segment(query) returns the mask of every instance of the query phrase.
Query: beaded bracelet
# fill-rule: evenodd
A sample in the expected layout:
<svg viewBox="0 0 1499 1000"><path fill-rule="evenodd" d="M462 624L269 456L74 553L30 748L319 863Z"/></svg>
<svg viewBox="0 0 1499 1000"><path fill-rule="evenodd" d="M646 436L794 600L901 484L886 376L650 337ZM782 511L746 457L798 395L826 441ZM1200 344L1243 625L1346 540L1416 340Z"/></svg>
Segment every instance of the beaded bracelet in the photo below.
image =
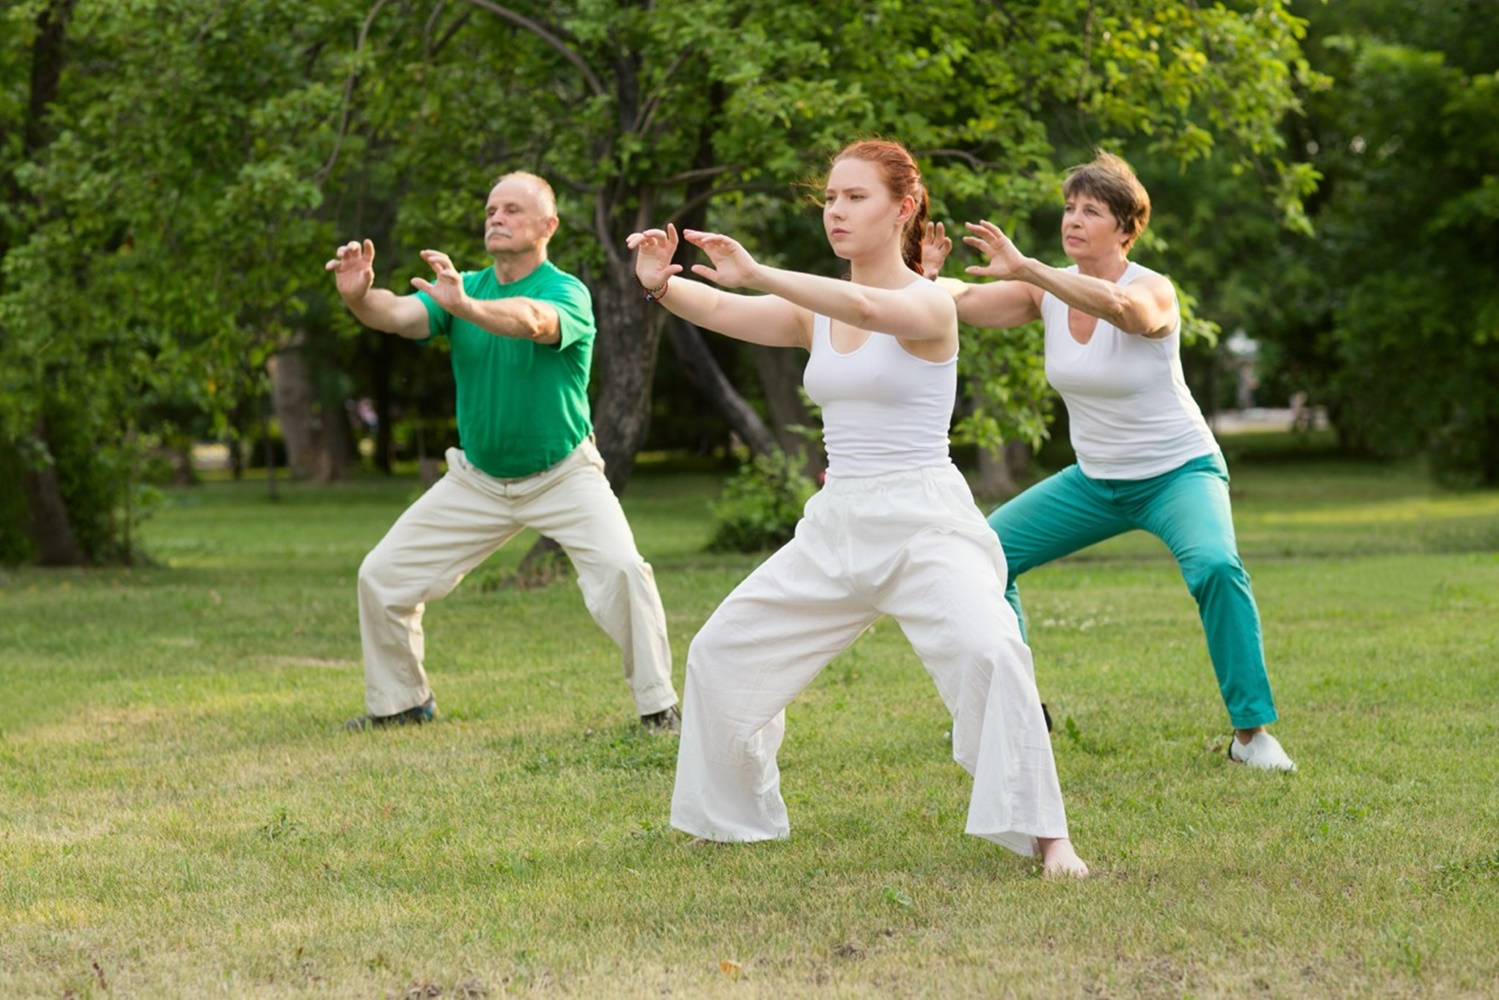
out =
<svg viewBox="0 0 1499 1000"><path fill-rule="evenodd" d="M661 300L666 293L669 284L670 276L668 276L661 286L655 289L644 288L644 299L648 302L656 302Z"/></svg>

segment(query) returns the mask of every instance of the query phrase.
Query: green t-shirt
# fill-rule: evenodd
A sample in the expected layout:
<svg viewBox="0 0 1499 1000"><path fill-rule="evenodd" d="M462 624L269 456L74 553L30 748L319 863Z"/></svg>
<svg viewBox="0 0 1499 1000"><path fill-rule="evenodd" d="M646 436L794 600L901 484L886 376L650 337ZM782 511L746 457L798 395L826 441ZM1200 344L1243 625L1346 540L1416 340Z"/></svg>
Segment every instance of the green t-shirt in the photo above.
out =
<svg viewBox="0 0 1499 1000"><path fill-rule="evenodd" d="M448 336L456 385L456 410L460 445L471 464L497 478L517 478L544 471L567 457L593 430L587 393L595 329L590 293L580 280L545 261L534 271L514 283L500 284L493 267L462 274L465 291L471 298L483 300L524 297L547 302L558 312L560 342L546 346L523 339L495 335L472 323L454 317L423 292L415 292L427 309L431 336Z"/></svg>

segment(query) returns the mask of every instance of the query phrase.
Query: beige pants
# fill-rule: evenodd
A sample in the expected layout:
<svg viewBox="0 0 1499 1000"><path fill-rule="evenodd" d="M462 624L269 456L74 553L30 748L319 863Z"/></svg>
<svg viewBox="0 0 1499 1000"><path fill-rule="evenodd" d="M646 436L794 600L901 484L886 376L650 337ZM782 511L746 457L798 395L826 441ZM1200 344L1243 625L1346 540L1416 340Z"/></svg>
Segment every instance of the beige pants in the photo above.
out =
<svg viewBox="0 0 1499 1000"><path fill-rule="evenodd" d="M1006 571L999 541L978 510L959 471L949 466L857 479L833 480L809 501L793 540L763 563L725 599L692 641L688 655L682 730L670 822L677 828L711 840L752 841L787 837L790 829L776 757L785 729L784 708L823 668L881 615L893 616L920 657L953 719L953 757L974 776L966 830L1028 856L1036 854L1036 837L1066 837L1067 825L1054 760L1034 679L1031 655L1003 593Z"/></svg>
<svg viewBox="0 0 1499 1000"><path fill-rule="evenodd" d="M676 704L664 615L651 568L638 553L629 524L603 473L604 463L591 437L553 468L516 481L493 478L470 464L460 449L447 449L448 473L403 513L359 568L358 595L368 712L388 716L421 704L432 694L423 668L424 638L421 622L426 602L449 594L469 571L527 526L558 542L574 565L587 608L597 623L621 649L625 676L640 715L654 713Z"/></svg>

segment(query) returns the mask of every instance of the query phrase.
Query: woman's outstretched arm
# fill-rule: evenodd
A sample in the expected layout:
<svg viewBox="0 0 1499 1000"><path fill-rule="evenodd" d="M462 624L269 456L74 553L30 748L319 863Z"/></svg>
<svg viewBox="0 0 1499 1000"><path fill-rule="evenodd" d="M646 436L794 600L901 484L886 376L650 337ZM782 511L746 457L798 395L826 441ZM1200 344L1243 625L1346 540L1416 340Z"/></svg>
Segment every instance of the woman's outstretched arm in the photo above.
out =
<svg viewBox="0 0 1499 1000"><path fill-rule="evenodd" d="M1123 332L1156 339L1168 336L1176 330L1179 320L1174 290L1166 277L1154 275L1124 285L1050 266L1021 254L999 227L988 221L966 224L970 234L963 241L989 257L988 264L965 269L971 274L1013 279L1050 292L1069 305L1087 314L1104 320Z"/></svg>
<svg viewBox="0 0 1499 1000"><path fill-rule="evenodd" d="M960 321L978 327L1003 329L1019 326L1039 318L1041 290L1030 284L1013 280L984 283L971 283L952 278L938 277L952 246L951 239L946 235L944 224L927 222L922 243L923 273L954 299Z"/></svg>
<svg viewBox="0 0 1499 1000"><path fill-rule="evenodd" d="M665 229L652 229L631 234L626 241L627 247L636 251L636 275L644 289L666 309L694 324L743 341L767 346L811 348L811 314L790 302L772 295L740 295L680 276L682 266L672 263L679 241L675 227L669 223Z"/></svg>
<svg viewBox="0 0 1499 1000"><path fill-rule="evenodd" d="M692 272L722 285L750 288L772 294L803 308L864 330L876 331L908 340L939 340L954 336L956 314L950 298L912 273L916 288L889 289L760 265L738 242L722 234L688 231L682 235L708 255L713 265L693 265Z"/></svg>

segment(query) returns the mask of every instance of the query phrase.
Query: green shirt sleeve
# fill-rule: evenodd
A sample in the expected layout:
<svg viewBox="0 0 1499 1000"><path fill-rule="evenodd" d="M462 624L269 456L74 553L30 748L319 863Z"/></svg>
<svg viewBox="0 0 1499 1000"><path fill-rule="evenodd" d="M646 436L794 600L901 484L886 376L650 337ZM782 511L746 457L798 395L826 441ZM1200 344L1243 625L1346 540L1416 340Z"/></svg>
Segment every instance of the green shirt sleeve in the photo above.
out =
<svg viewBox="0 0 1499 1000"><path fill-rule="evenodd" d="M428 317L428 336L419 342L425 343L436 336L446 336L451 332L452 316L438 304L424 291L418 291L413 293L426 309Z"/></svg>
<svg viewBox="0 0 1499 1000"><path fill-rule="evenodd" d="M559 340L553 347L559 351L580 343L591 343L595 336L595 323L589 291L582 281L564 272L557 271L556 276L558 280L551 284L540 297L556 310L559 320Z"/></svg>

